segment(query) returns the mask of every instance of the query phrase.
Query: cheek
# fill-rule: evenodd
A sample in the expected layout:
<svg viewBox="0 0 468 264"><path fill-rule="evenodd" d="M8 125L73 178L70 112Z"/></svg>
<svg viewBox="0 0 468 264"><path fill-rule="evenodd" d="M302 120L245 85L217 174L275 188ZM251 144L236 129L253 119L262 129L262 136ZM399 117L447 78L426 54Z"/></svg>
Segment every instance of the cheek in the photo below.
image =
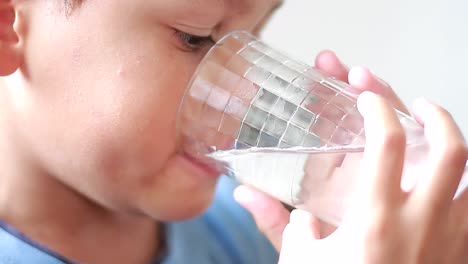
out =
<svg viewBox="0 0 468 264"><path fill-rule="evenodd" d="M157 61L152 59L145 59L137 55L132 59L128 59L123 66L118 66L110 78L100 84L103 88L96 87L94 95L89 97L95 102L87 106L90 113L95 113L86 117L88 130L83 136L93 151L92 155L88 155L85 150L79 144L79 152L83 154L83 164L89 164L93 174L100 177L95 187L100 189L96 193L110 192L106 196L114 197L119 196L127 200L132 200L134 195L147 188L145 185L150 185L153 192L164 193L164 189L178 183L156 180L161 176L160 172L165 169L168 161L178 150L177 141L176 120L179 104L194 67L179 65L170 62L172 56L159 56ZM160 182L169 183L161 186Z"/></svg>
<svg viewBox="0 0 468 264"><path fill-rule="evenodd" d="M137 54L127 55L126 59L109 65L109 76L100 82L86 83L79 86L84 87L94 87L86 96L88 103L76 105L88 114L84 117L80 117L88 128L87 138L94 139L93 147L99 150L103 171L119 169L119 174L143 175L154 172L162 168L167 160L177 151L176 138L176 119L178 107L191 71L188 67L178 67L169 63L171 56L160 56L156 59L147 59Z"/></svg>
<svg viewBox="0 0 468 264"><path fill-rule="evenodd" d="M167 62L173 60L173 56L158 56L158 59L145 59L141 54L127 53L124 59L114 60L110 58L101 60L109 63L101 64L87 63L86 72L79 66L66 68L78 78L51 83L42 90L35 92L22 123L22 133L27 137L37 156L48 170L59 177L69 185L90 197L103 203L128 204L146 183L157 182L168 161L177 150L176 137L176 119L178 107L194 67L193 63L186 66ZM153 191L162 193L167 186L152 186ZM102 70L98 77L95 73L98 69Z"/></svg>
<svg viewBox="0 0 468 264"><path fill-rule="evenodd" d="M116 78L111 80L110 86L118 91L100 91L93 98L107 98L106 103L101 99L97 99L95 104L90 108L100 115L95 117L94 131L100 131L99 144L105 151L112 154L109 162L115 164L117 157L111 157L115 154L121 155L120 164L125 164L126 162L137 163L143 168L149 165L160 168L164 163L176 150L176 119L178 107L185 82L182 78L174 78L175 73L173 69L160 69L154 65L146 65L152 68L147 68L142 64L143 69L139 72L137 68L121 67ZM154 73L144 69L155 69Z"/></svg>

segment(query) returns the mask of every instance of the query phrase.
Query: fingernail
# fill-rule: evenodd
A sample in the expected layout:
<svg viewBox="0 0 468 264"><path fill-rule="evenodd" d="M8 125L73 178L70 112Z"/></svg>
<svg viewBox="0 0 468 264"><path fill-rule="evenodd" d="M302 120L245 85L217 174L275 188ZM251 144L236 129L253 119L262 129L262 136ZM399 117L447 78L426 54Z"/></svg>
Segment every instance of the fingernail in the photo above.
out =
<svg viewBox="0 0 468 264"><path fill-rule="evenodd" d="M368 72L368 69L362 66L355 66L349 71L349 75L348 78L351 84L356 84L358 89L362 90L361 87L365 80L366 73Z"/></svg>

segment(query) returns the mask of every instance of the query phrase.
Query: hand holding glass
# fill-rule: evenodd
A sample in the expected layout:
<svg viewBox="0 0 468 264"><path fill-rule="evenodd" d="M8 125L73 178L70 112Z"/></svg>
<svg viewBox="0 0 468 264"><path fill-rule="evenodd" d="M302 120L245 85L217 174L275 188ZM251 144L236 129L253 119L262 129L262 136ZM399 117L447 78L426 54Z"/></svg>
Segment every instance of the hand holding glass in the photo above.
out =
<svg viewBox="0 0 468 264"><path fill-rule="evenodd" d="M360 92L347 84L325 75L316 69L276 51L246 32L238 31L225 36L210 50L199 66L191 81L181 104L178 120L178 129L184 152L204 163L232 176L241 183L253 186L292 206L306 210L325 221L337 225L341 222L364 149L365 139L363 120L356 107L356 101ZM408 137L402 188L409 190L416 182L417 169L427 154L427 145L422 127L409 115L396 111Z"/></svg>

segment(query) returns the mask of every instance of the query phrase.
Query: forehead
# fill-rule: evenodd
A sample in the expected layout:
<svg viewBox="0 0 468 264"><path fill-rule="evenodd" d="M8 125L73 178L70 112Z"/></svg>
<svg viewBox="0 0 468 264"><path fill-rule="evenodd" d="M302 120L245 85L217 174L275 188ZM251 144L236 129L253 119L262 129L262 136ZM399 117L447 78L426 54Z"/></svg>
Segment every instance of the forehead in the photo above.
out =
<svg viewBox="0 0 468 264"><path fill-rule="evenodd" d="M220 19L223 15L225 11L226 7L226 0L179 0L177 1L169 1L174 9L181 13L182 17L186 16L195 17L203 24L204 21L208 22L212 21L216 21ZM243 0L239 1L242 2Z"/></svg>

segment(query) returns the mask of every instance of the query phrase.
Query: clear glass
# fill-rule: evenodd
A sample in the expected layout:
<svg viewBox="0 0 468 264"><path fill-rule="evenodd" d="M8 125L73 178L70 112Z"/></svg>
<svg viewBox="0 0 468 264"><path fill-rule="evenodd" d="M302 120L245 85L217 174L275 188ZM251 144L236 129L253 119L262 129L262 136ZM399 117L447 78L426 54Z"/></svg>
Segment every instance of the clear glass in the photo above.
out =
<svg viewBox="0 0 468 264"><path fill-rule="evenodd" d="M273 49L250 34L242 31L237 31L225 36L209 51L194 74L181 104L178 119L178 130L182 144L182 151L199 161L218 169L242 183L253 186L292 206L307 210L323 220L338 225L342 219L363 152L365 140L363 120L356 107L356 102L359 92L348 85L325 75L315 68L292 59L288 56ZM401 187L407 190L414 186L417 164L425 159L427 148L423 129L412 117L396 111L407 135L407 146L405 170Z"/></svg>

